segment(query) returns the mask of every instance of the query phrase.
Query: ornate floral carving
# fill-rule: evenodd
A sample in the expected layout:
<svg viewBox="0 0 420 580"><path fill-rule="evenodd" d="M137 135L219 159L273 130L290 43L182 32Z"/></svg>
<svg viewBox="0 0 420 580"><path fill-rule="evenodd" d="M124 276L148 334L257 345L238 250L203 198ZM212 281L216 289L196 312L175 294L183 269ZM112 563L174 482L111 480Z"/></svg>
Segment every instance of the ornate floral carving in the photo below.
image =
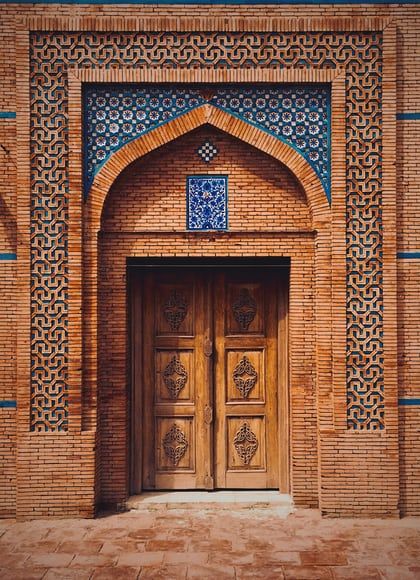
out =
<svg viewBox="0 0 420 580"><path fill-rule="evenodd" d="M257 309L257 305L254 299L249 292L248 288L242 288L237 299L233 303L232 308L234 313L234 317L239 326L242 331L248 330L249 326L254 319Z"/></svg>
<svg viewBox="0 0 420 580"><path fill-rule="evenodd" d="M163 439L163 444L164 450L166 455L174 466L177 466L185 454L188 447L188 442L185 435L178 425L174 423L170 430L166 434Z"/></svg>
<svg viewBox="0 0 420 580"><path fill-rule="evenodd" d="M188 373L186 369L182 364L180 360L174 355L171 360L168 364L163 372L163 380L167 388L172 399L177 399L180 392L185 386L187 382L188 378Z"/></svg>
<svg viewBox="0 0 420 580"><path fill-rule="evenodd" d="M247 357L245 355L239 362L235 368L233 374L233 379L236 386L240 392L243 398L247 398L250 392L256 384L258 378L258 374L254 367Z"/></svg>
<svg viewBox="0 0 420 580"><path fill-rule="evenodd" d="M166 320L168 323L172 331L177 331L184 320L187 314L188 307L188 303L184 295L175 290L173 290L170 295L164 306L163 312Z"/></svg>
<svg viewBox="0 0 420 580"><path fill-rule="evenodd" d="M249 465L258 448L258 441L256 436L251 429L250 425L245 421L237 432L234 438L234 446L237 453L245 465Z"/></svg>

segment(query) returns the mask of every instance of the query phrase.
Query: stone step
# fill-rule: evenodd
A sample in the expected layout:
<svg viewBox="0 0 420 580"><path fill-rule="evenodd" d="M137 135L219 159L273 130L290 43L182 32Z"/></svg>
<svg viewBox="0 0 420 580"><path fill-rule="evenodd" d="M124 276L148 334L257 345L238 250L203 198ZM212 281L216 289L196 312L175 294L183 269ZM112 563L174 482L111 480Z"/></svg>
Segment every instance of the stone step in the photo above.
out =
<svg viewBox="0 0 420 580"><path fill-rule="evenodd" d="M285 517L293 511L293 503L290 495L280 493L276 491L244 491L175 491L145 492L139 495L131 496L127 502L126 507L130 510L139 510L186 509L191 510L198 509L224 509L228 510L235 509L271 510L281 517Z"/></svg>

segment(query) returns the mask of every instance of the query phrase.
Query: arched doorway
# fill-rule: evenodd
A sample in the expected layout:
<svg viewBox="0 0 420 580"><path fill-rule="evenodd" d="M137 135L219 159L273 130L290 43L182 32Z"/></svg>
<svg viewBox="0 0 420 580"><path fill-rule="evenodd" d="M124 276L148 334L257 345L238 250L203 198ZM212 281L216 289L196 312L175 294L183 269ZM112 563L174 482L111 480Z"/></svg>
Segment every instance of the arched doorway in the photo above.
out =
<svg viewBox="0 0 420 580"><path fill-rule="evenodd" d="M121 501L128 493L128 453L133 431L139 430L140 421L129 429L129 398L126 390L132 379L128 356L129 350L127 310L127 258L152 257L237 257L266 258L270 256L291 258L290 280L291 306L288 328L295 345L289 357L290 384L295 396L304 397L308 416L299 424L299 408L290 419L286 410L287 393L281 394L282 411L287 417L275 429L277 442L281 440L283 449L278 455L284 466L277 484L269 483L267 487L279 487L284 491L289 489L288 455L293 455L293 445L300 450L303 444L312 449L316 446L314 353L315 313L315 255L313 217L303 187L286 167L271 157L214 128L206 125L138 160L124 170L110 188L104 207L99 238L99 378L101 427L102 497L105 502ZM205 138L212 138L221 153L211 171L227 171L230 176L230 220L228 232L185 232L185 175L202 169L202 161L195 155L198 147ZM317 465L315 457L311 468L306 461L306 489L313 487L315 494ZM287 440L290 428L293 432L292 449ZM250 483L248 487L264 487L261 483ZM237 424L233 439L243 425ZM278 382L273 389L279 397ZM165 213L164 208L176 208ZM234 488L239 485L226 483Z"/></svg>

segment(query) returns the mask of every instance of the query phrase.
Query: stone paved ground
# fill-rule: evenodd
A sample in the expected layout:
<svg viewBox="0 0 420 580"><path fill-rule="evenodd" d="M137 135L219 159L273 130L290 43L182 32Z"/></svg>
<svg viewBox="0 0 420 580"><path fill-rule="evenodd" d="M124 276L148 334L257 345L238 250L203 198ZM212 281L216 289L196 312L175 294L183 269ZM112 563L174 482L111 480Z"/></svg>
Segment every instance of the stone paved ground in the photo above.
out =
<svg viewBox="0 0 420 580"><path fill-rule="evenodd" d="M193 506L188 509L167 509L164 505L115 515L103 516L95 520L48 520L24 522L0 519L0 579L46 579L136 579L232 578L299 579L397 579L420 579L420 518L408 518L400 520L322 519L314 510L299 510L285 518L273 508L246 509L236 506L230 508Z"/></svg>

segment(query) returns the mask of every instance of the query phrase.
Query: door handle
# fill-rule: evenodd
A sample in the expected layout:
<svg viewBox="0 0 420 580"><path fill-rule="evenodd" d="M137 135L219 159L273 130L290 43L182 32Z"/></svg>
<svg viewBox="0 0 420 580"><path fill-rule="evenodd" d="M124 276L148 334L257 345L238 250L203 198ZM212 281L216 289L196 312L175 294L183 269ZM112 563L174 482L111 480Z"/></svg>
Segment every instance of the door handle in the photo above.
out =
<svg viewBox="0 0 420 580"><path fill-rule="evenodd" d="M204 420L207 425L210 425L213 421L213 409L210 405L206 405L204 409Z"/></svg>
<svg viewBox="0 0 420 580"><path fill-rule="evenodd" d="M213 342L208 338L206 338L204 342L204 352L205 356L210 357L212 356L213 352Z"/></svg>

